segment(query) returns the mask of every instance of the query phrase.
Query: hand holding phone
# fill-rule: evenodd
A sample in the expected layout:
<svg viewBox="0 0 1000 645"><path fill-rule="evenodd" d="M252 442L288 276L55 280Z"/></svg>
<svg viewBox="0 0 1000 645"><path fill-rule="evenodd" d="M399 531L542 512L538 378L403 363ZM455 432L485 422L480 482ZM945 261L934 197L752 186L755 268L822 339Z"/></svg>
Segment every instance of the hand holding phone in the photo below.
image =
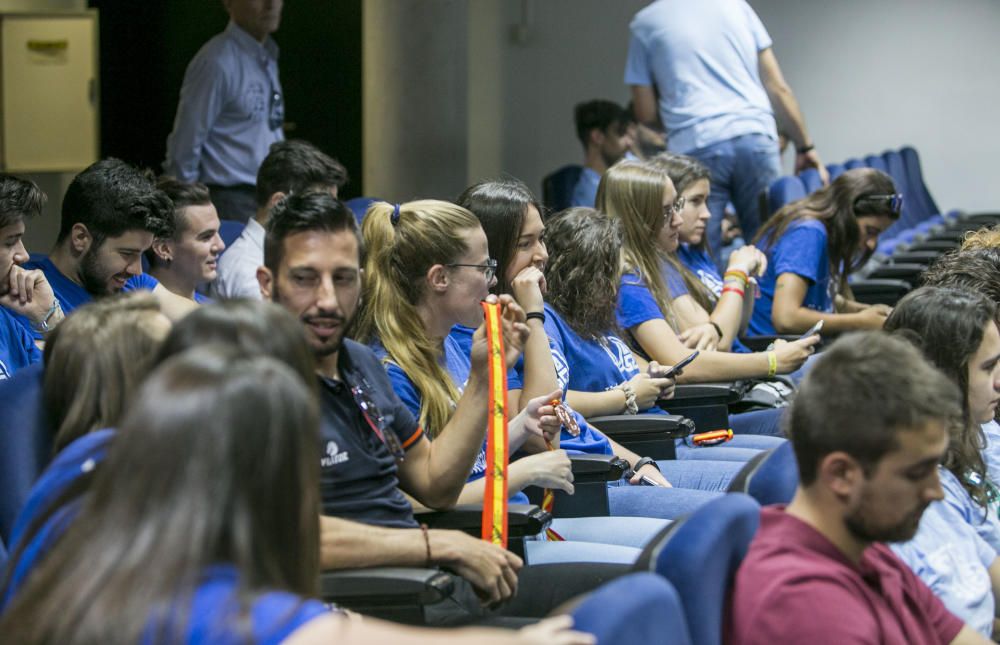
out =
<svg viewBox="0 0 1000 645"><path fill-rule="evenodd" d="M671 366L656 376L663 378L672 378L678 374L700 354L700 350L697 350L677 363Z"/></svg>
<svg viewBox="0 0 1000 645"><path fill-rule="evenodd" d="M799 337L799 341L800 340L819 333L823 327L824 321L820 320L808 330Z"/></svg>

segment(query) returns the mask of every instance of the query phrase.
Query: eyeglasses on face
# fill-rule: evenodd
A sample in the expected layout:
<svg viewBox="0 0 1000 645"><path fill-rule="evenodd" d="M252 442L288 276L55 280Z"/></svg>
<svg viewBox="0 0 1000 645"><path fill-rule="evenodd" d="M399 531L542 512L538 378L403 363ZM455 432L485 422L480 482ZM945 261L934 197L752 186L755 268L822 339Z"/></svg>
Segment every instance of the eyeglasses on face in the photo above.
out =
<svg viewBox="0 0 1000 645"><path fill-rule="evenodd" d="M678 213L683 209L686 203L686 198L682 197L678 197L673 203L663 207L663 218L669 221Z"/></svg>
<svg viewBox="0 0 1000 645"><path fill-rule="evenodd" d="M445 266L453 268L456 267L466 267L479 269L484 275L487 281L488 282L492 280L496 274L498 264L497 260L491 258L488 259L486 264L482 265L473 264L453 263L446 264Z"/></svg>

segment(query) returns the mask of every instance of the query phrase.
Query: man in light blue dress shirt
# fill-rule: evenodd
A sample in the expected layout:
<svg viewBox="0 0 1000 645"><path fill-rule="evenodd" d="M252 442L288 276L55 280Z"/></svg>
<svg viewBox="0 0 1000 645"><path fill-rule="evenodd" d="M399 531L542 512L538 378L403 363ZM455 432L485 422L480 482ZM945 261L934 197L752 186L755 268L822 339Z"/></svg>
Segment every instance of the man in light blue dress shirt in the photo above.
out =
<svg viewBox="0 0 1000 645"><path fill-rule="evenodd" d="M256 211L254 186L258 169L272 144L283 139L284 104L278 71L278 47L270 35L276 31L280 23L282 0L222 0L231 18L225 30L208 41L193 58L185 73L173 129L168 138L165 172L184 182L202 182L210 187L213 202L222 218L246 222Z"/></svg>

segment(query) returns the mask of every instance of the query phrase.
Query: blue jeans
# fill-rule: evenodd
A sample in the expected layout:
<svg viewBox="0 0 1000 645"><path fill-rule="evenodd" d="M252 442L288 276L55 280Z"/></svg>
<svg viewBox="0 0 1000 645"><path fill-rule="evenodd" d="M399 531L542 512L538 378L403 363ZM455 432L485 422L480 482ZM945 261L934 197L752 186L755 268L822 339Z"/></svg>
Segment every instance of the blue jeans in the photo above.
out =
<svg viewBox="0 0 1000 645"><path fill-rule="evenodd" d="M708 502L726 493L709 491L678 488L665 488L645 486L634 486L626 484L621 486L612 486L608 488L610 511L613 516L633 516L673 520L688 514Z"/></svg>
<svg viewBox="0 0 1000 645"><path fill-rule="evenodd" d="M785 408L769 408L730 415L729 420L734 433L741 436L756 435L761 435L773 437L779 437L783 436L781 423ZM733 445L736 437L726 445ZM769 447L774 447L774 443Z"/></svg>
<svg viewBox="0 0 1000 645"><path fill-rule="evenodd" d="M759 210L759 199L761 192L769 187L781 174L781 164L777 142L764 134L747 134L686 153L704 164L711 173L711 191L708 201L711 217L706 230L710 247L715 254L721 247L721 224L726 204L732 202L739 218L744 238L749 242L769 215Z"/></svg>
<svg viewBox="0 0 1000 645"><path fill-rule="evenodd" d="M555 518L550 527L567 540L581 542L590 542L636 548L643 548L652 537L671 524L671 520L659 518L635 517L594 517L572 518Z"/></svg>

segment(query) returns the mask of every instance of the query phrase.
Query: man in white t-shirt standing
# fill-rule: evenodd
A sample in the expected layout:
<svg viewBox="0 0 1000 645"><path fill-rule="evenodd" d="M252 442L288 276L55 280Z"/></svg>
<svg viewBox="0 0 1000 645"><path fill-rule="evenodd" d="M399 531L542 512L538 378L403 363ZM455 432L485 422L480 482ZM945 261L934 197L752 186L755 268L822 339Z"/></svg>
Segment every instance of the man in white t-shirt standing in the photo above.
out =
<svg viewBox="0 0 1000 645"><path fill-rule="evenodd" d="M829 178L811 139L791 88L786 84L772 49L772 42L763 24L745 0L657 0L636 14L630 25L631 36L625 72L625 83L631 86L636 117L642 124L655 124L658 114L666 130L668 151L695 157L711 170L710 219L707 232L712 250L721 249L721 223L727 201L735 205L744 234L752 238L767 215L759 212L759 194L781 174L776 119L796 147L796 172L811 167L818 169L825 184Z"/></svg>

